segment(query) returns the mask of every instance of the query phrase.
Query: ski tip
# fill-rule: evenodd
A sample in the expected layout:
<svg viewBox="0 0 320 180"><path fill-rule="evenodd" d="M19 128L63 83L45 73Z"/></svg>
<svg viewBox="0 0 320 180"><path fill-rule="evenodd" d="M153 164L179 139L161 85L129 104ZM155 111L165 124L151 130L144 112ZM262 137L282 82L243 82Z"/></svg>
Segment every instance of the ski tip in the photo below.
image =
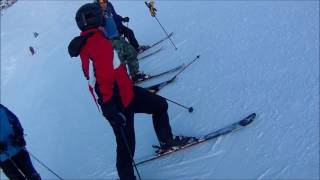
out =
<svg viewBox="0 0 320 180"><path fill-rule="evenodd" d="M242 126L246 126L254 121L255 117L256 117L256 113L253 113L251 114L239 122L240 125Z"/></svg>
<svg viewBox="0 0 320 180"><path fill-rule="evenodd" d="M200 55L198 55L195 57L200 58Z"/></svg>

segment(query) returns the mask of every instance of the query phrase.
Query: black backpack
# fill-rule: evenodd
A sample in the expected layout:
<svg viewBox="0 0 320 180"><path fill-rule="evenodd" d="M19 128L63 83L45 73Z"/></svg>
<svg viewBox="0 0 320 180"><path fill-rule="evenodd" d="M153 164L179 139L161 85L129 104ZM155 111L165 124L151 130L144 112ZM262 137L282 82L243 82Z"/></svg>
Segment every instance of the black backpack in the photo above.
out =
<svg viewBox="0 0 320 180"><path fill-rule="evenodd" d="M69 42L68 50L69 54L71 57L75 57L79 56L80 52L82 48L85 44L88 38L92 36L95 33L91 32L83 36L78 36L72 39L70 43Z"/></svg>

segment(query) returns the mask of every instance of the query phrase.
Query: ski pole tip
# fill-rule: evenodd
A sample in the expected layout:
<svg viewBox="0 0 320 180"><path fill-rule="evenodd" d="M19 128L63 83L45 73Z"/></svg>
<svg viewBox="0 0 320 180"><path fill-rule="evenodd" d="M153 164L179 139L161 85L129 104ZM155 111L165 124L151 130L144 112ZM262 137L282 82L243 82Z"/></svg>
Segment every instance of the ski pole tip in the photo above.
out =
<svg viewBox="0 0 320 180"><path fill-rule="evenodd" d="M187 110L191 113L193 112L193 107L191 107Z"/></svg>

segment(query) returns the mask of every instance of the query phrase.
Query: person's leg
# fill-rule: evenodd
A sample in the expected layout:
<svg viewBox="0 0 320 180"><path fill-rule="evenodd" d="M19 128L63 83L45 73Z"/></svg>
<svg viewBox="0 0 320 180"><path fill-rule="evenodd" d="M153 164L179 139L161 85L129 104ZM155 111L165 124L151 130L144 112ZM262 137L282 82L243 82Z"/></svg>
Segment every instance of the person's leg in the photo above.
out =
<svg viewBox="0 0 320 180"><path fill-rule="evenodd" d="M135 86L134 91L135 96L132 103L129 107L132 107L136 113L145 113L152 114L153 123L155 131L162 149L168 149L174 146L182 146L188 143L191 137L183 136L173 136L171 127L169 121L168 112L167 114L168 105L165 99L162 97L150 92L143 88Z"/></svg>
<svg viewBox="0 0 320 180"><path fill-rule="evenodd" d="M125 39L120 37L121 40L123 44L124 51L125 57L128 67L130 75L132 76L139 72L139 63L137 57L137 52L132 45L128 43Z"/></svg>
<svg viewBox="0 0 320 180"><path fill-rule="evenodd" d="M115 49L122 64L126 64L128 67L130 75L135 75L139 70L139 65L137 57L137 53L133 47L127 42L126 43L125 39L120 37L121 38L115 39L113 39L112 42L113 48Z"/></svg>
<svg viewBox="0 0 320 180"><path fill-rule="evenodd" d="M0 166L4 173L9 179L16 180L24 180L25 178L23 174L18 170L18 166L14 160L13 158L16 156L14 156L9 159L5 161L0 163Z"/></svg>
<svg viewBox="0 0 320 180"><path fill-rule="evenodd" d="M138 50L139 46L139 44L135 37L134 32L129 28L125 26L122 26L118 27L118 29L119 33L124 35L124 37L126 37L130 43L135 49L136 50Z"/></svg>
<svg viewBox="0 0 320 180"><path fill-rule="evenodd" d="M20 152L13 158L17 165L21 171L25 176L27 179L32 180L40 180L41 178L39 174L37 172L32 164L32 162L30 158L29 153L28 154L27 150L24 149Z"/></svg>
<svg viewBox="0 0 320 180"><path fill-rule="evenodd" d="M173 138L171 127L169 121L168 112L167 114L168 105L165 99L160 96L157 95L150 92L143 88L136 86L134 86L134 92L135 96L131 105L130 106L134 111L136 113L143 113L152 114L153 123L154 127L157 137L160 142L166 142L172 140L172 136Z"/></svg>
<svg viewBox="0 0 320 180"><path fill-rule="evenodd" d="M116 138L117 146L117 160L116 165L118 173L120 180L135 180L134 172L131 155L134 156L135 148L135 142L134 121L134 113L129 111L125 113L126 119L127 117L126 126L122 127L122 129L118 127L112 126L110 122L110 124L112 127ZM130 152L128 151L128 147L130 148ZM122 136L124 135L125 137Z"/></svg>

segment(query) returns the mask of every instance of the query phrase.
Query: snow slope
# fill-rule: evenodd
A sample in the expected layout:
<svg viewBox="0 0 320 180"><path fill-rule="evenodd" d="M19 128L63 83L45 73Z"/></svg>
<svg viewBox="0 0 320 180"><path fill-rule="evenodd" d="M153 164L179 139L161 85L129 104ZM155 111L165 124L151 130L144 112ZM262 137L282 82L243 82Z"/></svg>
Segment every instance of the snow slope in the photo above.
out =
<svg viewBox="0 0 320 180"><path fill-rule="evenodd" d="M161 45L166 49L140 63L141 69L146 72L156 73L192 59L200 53L201 58L183 73L176 82L160 91L159 94L189 106L193 106L195 110L192 114L169 102L169 116L174 133L195 136L202 135L236 121L252 112L257 112L257 120L245 129L159 160L138 167L143 179L319 179L319 1L156 1L159 19L169 32L175 32L173 39L178 47L176 52L168 40ZM25 130L29 151L44 162L64 179L116 179L117 175L115 167L115 142L113 133L107 122L98 111L88 92L86 82L81 71L79 58L69 58L67 47L71 39L79 34L74 18L76 10L87 1L19 1L1 15L1 103L7 106L18 115ZM157 22L151 17L142 1L112 1L119 14L130 17L129 27L133 28L140 44L150 44L165 36ZM135 127L137 143L135 159L140 160L153 154L151 145L157 143L149 115L137 114ZM36 168L44 179L56 178L34 160ZM37 52L31 56L28 47L33 46ZM38 38L33 38L33 32L39 32Z"/></svg>

